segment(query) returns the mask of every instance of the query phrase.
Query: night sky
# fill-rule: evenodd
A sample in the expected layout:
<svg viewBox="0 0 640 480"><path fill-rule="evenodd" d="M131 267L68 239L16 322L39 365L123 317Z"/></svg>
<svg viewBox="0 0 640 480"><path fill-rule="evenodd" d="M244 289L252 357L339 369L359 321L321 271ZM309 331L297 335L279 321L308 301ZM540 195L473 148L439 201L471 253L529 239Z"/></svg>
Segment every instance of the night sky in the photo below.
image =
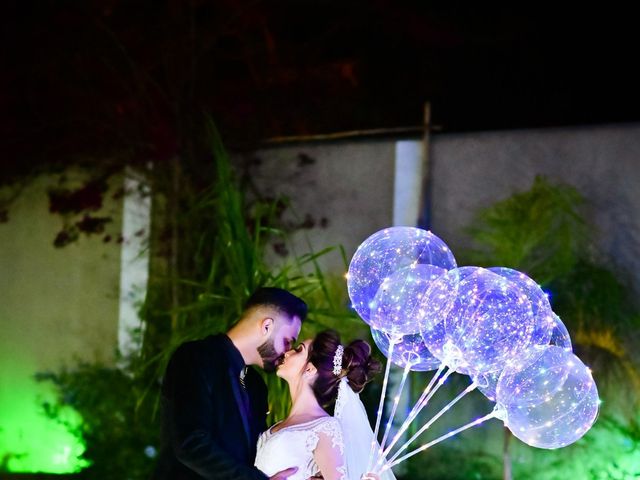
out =
<svg viewBox="0 0 640 480"><path fill-rule="evenodd" d="M3 45L0 101L3 162L26 164L85 155L134 153L140 157L166 158L187 148L203 112L211 113L229 146L248 149L274 137L421 125L424 101L431 101L433 129L448 132L596 124L640 121L637 17L629 11L606 5L559 9L557 4L507 8L474 3L376 0L193 1L124 0L40 1L11 0L3 3L2 27Z"/></svg>

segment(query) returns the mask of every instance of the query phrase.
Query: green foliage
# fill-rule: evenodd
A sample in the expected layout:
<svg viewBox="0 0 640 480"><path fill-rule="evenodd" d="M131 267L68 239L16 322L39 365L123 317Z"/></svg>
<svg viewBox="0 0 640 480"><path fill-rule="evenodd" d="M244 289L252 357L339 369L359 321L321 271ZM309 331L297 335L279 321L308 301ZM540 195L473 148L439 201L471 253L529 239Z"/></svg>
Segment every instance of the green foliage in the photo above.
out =
<svg viewBox="0 0 640 480"><path fill-rule="evenodd" d="M638 418L620 422L605 416L600 418L587 435L573 445L557 450L545 450L535 449L522 444L517 444L514 453L514 477L520 480L563 480L570 478L601 480L625 480L640 477L640 438L638 428Z"/></svg>
<svg viewBox="0 0 640 480"><path fill-rule="evenodd" d="M602 409L606 415L631 417L640 405L640 367L637 356L633 356L636 349L634 337L640 330L640 316L629 288L624 284L624 272L615 272L606 267L597 264L585 257L581 258L567 275L559 277L550 282L548 288L551 292L554 311L561 317L569 329L576 353L582 359L592 368L602 398L605 402Z"/></svg>
<svg viewBox="0 0 640 480"><path fill-rule="evenodd" d="M52 382L59 394L55 402L44 404L45 413L64 424L64 408L72 407L81 415L83 422L76 427L69 423L65 424L73 434L83 441L86 447L83 457L90 465L79 475L83 478L97 479L118 478L147 478L154 464L159 431L158 426L152 419L152 405L149 401L138 403L147 385L136 375L132 363L126 368L117 368L105 365L80 362L71 369L66 369L56 372L46 372L36 375L39 380Z"/></svg>
<svg viewBox="0 0 640 480"><path fill-rule="evenodd" d="M587 227L578 209L585 201L574 188L567 186L560 187L551 184L543 177L536 177L533 185L530 190L516 194L485 209L480 211L468 231L478 247L468 253L469 264L484 266L500 265L524 271L541 284L545 284L554 279L571 271L587 243Z"/></svg>
<svg viewBox="0 0 640 480"><path fill-rule="evenodd" d="M500 478L499 474L501 466L500 460L495 456L480 450L467 449L443 444L443 446L421 454L421 462L407 461L407 470L402 479L455 480L494 480Z"/></svg>

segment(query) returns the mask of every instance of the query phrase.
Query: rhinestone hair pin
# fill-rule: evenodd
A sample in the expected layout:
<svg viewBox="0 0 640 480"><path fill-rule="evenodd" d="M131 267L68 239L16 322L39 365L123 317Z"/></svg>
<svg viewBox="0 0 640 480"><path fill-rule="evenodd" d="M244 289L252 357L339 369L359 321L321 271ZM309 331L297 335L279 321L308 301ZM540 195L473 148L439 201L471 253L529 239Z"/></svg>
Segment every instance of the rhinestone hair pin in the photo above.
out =
<svg viewBox="0 0 640 480"><path fill-rule="evenodd" d="M333 360L333 373L335 376L339 376L341 374L342 370L342 362L343 358L344 348L342 345L338 345Z"/></svg>

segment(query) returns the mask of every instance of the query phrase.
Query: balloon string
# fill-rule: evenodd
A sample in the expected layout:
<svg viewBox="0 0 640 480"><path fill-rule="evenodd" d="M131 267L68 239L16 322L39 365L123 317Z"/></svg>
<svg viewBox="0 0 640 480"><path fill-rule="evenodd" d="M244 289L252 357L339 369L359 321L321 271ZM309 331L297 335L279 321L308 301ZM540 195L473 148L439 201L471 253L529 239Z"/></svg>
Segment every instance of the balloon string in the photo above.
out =
<svg viewBox="0 0 640 480"><path fill-rule="evenodd" d="M374 433L373 435L367 467L367 472L370 469L377 443L377 438L379 430L386 392L390 368L391 364L391 360L395 344L395 342L391 338L387 359L382 389L377 415Z"/></svg>
<svg viewBox="0 0 640 480"><path fill-rule="evenodd" d="M389 462L393 462L400 454L402 452L407 449L409 445L432 425L454 405L470 392L474 390L477 386L475 383L472 383L445 406L428 421L406 442L399 448L389 460Z"/></svg>
<svg viewBox="0 0 640 480"><path fill-rule="evenodd" d="M405 384L411 366L408 362L404 369L403 374L401 381L397 390L392 409L386 424L385 431L383 438L380 444L380 450L383 450L390 431L392 423L394 419L400 399L402 393L404 388Z"/></svg>
<svg viewBox="0 0 640 480"><path fill-rule="evenodd" d="M400 430L400 434L404 433L420 410L424 407L423 402L428 402L428 396L436 382L442 374L442 372L448 367L442 363L435 373L410 412L407 418L403 423ZM450 370L445 373L442 383L446 380L452 371Z"/></svg>
<svg viewBox="0 0 640 480"><path fill-rule="evenodd" d="M430 399L445 382L454 370L448 369L446 365L442 364L441 365L436 372L407 417L392 440L379 458L378 463L385 458L393 447L400 439L402 435L409 427L411 423L428 403Z"/></svg>
<svg viewBox="0 0 640 480"><path fill-rule="evenodd" d="M410 452L397 460L386 463L380 471L383 472L393 467L415 455L429 448L434 445L451 437L465 430L478 425L488 420L497 416L495 410L490 413L469 423L430 442L421 446L417 449Z"/></svg>

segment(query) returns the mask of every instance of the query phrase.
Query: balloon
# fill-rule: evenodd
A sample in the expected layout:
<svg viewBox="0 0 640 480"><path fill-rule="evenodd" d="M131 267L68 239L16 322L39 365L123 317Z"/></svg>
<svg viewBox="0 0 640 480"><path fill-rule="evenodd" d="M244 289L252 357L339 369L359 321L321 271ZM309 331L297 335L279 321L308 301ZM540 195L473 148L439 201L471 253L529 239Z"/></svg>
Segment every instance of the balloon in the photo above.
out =
<svg viewBox="0 0 640 480"><path fill-rule="evenodd" d="M564 447L578 440L590 429L597 416L599 404L598 392L590 371L574 354L559 347L549 346L534 346L524 355L504 368L497 385L496 400L503 412L505 424L515 436L531 446L549 449Z"/></svg>
<svg viewBox="0 0 640 480"><path fill-rule="evenodd" d="M567 330L563 323L555 313L550 312L551 326L551 335L547 344L559 347L568 352L572 352L572 344ZM478 390L490 400L495 401L497 385L502 370L482 375L472 375L474 380L478 385Z"/></svg>
<svg viewBox="0 0 640 480"><path fill-rule="evenodd" d="M549 344L560 347L569 352L572 352L572 343L568 331L566 327L562 321L556 314L552 312L551 314L552 318L552 323L551 336L549 340Z"/></svg>
<svg viewBox="0 0 640 480"><path fill-rule="evenodd" d="M439 323L443 322L453 306L458 294L459 286L461 281L483 269L479 267L466 266L452 269L432 281L427 292L423 297L421 307L423 314L422 322L423 324L423 329L428 330Z"/></svg>
<svg viewBox="0 0 640 480"><path fill-rule="evenodd" d="M429 334L430 329L425 326L423 337L427 346L435 356L441 355L443 363L455 366L458 372L472 371L481 375L501 370L505 362L529 346L535 324L530 301L518 286L504 278L485 269L476 267L474 271L470 269L460 274L455 270L449 271L442 277L434 281L433 287L425 297L425 303L444 296L439 313L445 319L437 323L444 323L444 345L438 345ZM442 285L449 283L449 298L446 293L442 294ZM433 324L433 319L428 319L423 325ZM428 315L430 307L425 307Z"/></svg>
<svg viewBox="0 0 640 480"><path fill-rule="evenodd" d="M411 334L393 338L398 342L394 344L391 358L389 358L389 348L392 337L387 333L371 328L371 333L374 341L383 355L395 364L404 368L409 364L412 371L429 371L438 368L441 362L431 354L425 345L420 334Z"/></svg>
<svg viewBox="0 0 640 480"><path fill-rule="evenodd" d="M553 312L546 293L540 287L535 281L523 273L513 269L505 267L492 267L487 269L506 278L520 287L530 300L534 317L536 317L536 324L532 337L532 344L539 345L556 345L572 351L572 347L569 333L560 318Z"/></svg>
<svg viewBox="0 0 640 480"><path fill-rule="evenodd" d="M523 292L531 302L532 312L535 318L535 326L532 335L532 344L543 345L548 344L551 337L551 333L555 323L552 318L553 312L547 296L540 286L532 279L522 272L506 267L491 267L488 270L499 275L516 284Z"/></svg>
<svg viewBox="0 0 640 480"><path fill-rule="evenodd" d="M518 285L528 297L532 304L532 308L534 315L538 313L539 310L547 310L551 308L547 295L535 281L522 272L506 267L490 267L488 270L501 276Z"/></svg>
<svg viewBox="0 0 640 480"><path fill-rule="evenodd" d="M472 372L471 377L472 375L473 380L477 385L478 390L487 398L492 401L496 401L496 394L497 384L501 374L502 370L483 374L476 374Z"/></svg>
<svg viewBox="0 0 640 480"><path fill-rule="evenodd" d="M384 331L394 336L418 333L420 329L419 323L424 315L421 306L422 299L433 281L447 271L434 265L418 264L402 268L385 279L379 289L371 304L369 324L372 328Z"/></svg>
<svg viewBox="0 0 640 480"><path fill-rule="evenodd" d="M461 281L477 272L480 267L459 267L451 270L432 281L429 289L423 297L420 311L423 316L419 324L421 335L425 344L433 355L443 361L449 366L453 366L454 361L450 356L450 349L445 355L445 345L448 345L444 321L453 306L458 294L458 288ZM468 370L457 365L457 371L461 373L468 373Z"/></svg>
<svg viewBox="0 0 640 480"><path fill-rule="evenodd" d="M422 264L431 265L448 270L456 267L455 258L445 243L435 235L430 232L415 227L393 227L376 232L365 240L358 248L350 262L347 278L347 285L350 298L354 309L366 323L370 323L370 311L372 303L382 283L394 273L405 267Z"/></svg>

